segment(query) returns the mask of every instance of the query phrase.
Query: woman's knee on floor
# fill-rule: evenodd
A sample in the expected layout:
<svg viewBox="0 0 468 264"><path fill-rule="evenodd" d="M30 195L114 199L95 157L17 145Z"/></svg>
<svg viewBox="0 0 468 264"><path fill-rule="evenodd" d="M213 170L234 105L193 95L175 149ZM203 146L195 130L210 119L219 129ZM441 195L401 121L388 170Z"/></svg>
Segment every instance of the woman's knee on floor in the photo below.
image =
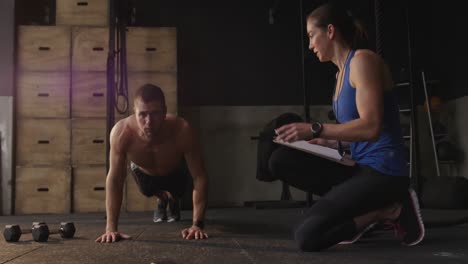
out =
<svg viewBox="0 0 468 264"><path fill-rule="evenodd" d="M321 249L320 245L321 233L321 227L324 221L323 217L309 217L302 223L298 227L294 232L294 238L298 247L300 251L307 252L320 251Z"/></svg>
<svg viewBox="0 0 468 264"><path fill-rule="evenodd" d="M324 249L329 246L327 241L329 240L327 233L330 230L343 219L343 210L338 206L337 206L335 201L324 199L319 199L305 214L305 219L297 227L294 232L295 241L301 251L319 251Z"/></svg>

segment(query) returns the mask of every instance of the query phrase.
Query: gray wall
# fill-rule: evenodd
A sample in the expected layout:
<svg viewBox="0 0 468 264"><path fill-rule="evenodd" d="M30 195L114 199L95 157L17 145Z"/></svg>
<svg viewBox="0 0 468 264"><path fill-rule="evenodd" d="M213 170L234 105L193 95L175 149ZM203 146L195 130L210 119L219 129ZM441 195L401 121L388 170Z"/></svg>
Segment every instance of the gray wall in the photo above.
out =
<svg viewBox="0 0 468 264"><path fill-rule="evenodd" d="M466 160L468 156L468 133L466 133L468 126L466 115L468 108L468 95L460 98L446 101L443 105L440 112L432 112L432 118L433 122L439 122L445 127L448 134L446 137L441 138L441 140L448 141L456 147L457 151L457 160L453 163L439 163L440 173L441 177L448 177L459 176L468 178L468 161ZM436 169L435 160L429 126L427 113L422 106L419 106L418 113L418 121L419 127L418 132L420 147L420 161L419 168L422 176L426 179L430 179L437 176Z"/></svg>
<svg viewBox="0 0 468 264"><path fill-rule="evenodd" d="M285 112L293 112L303 116L303 106L196 106L180 108L179 115L185 118L199 131L199 135L202 145L205 162L209 179L209 192L208 205L212 207L235 206L242 206L245 201L279 200L281 192L281 182L277 181L270 183L256 180L257 141L251 140L251 136L257 136L265 124L272 119ZM313 106L310 111L313 118L328 123L328 112L331 106ZM298 200L306 200L305 192L291 188L293 199Z"/></svg>
<svg viewBox="0 0 468 264"><path fill-rule="evenodd" d="M456 160L455 164L440 164L441 176L462 176L468 178L468 163L466 160L468 149L468 126L466 114L468 110L468 95L460 98L447 101L439 114L434 116L433 119L438 120L447 128L448 136L444 138L456 146L458 154L458 160ZM427 151L423 151L425 154Z"/></svg>
<svg viewBox="0 0 468 264"><path fill-rule="evenodd" d="M14 0L2 0L0 3L0 34L2 37L2 41L0 41L0 96L12 96L13 92L13 68L14 66L13 61L14 39Z"/></svg>
<svg viewBox="0 0 468 264"><path fill-rule="evenodd" d="M11 204L11 187L12 165L12 132L13 102L14 64L13 60L14 48L14 0L2 0L0 3L0 36L2 36L0 43L0 151L0 180L0 214L10 214Z"/></svg>

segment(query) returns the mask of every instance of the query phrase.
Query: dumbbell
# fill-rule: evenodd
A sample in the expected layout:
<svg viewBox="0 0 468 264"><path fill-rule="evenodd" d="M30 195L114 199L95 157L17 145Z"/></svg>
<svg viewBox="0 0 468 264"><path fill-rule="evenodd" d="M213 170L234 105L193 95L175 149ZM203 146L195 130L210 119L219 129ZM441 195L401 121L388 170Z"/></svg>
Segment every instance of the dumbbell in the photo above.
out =
<svg viewBox="0 0 468 264"><path fill-rule="evenodd" d="M18 224L15 224L11 225L6 225L3 233L4 237L7 242L18 242L22 234L32 233L34 226L32 228L28 229L21 229L19 225Z"/></svg>
<svg viewBox="0 0 468 264"><path fill-rule="evenodd" d="M51 230L46 224L42 222L43 223L33 223L32 235L34 240L40 242L46 242L48 239L50 234L59 234L63 238L72 238L74 235L76 230L73 222L63 222L61 223L59 228L57 229L53 229Z"/></svg>

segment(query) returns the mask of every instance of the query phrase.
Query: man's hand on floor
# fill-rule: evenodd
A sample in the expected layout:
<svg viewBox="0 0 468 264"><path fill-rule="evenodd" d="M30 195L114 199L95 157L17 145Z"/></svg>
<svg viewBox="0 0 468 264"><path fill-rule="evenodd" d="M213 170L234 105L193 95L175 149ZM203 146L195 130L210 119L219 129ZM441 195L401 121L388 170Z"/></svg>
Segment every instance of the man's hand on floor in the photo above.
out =
<svg viewBox="0 0 468 264"><path fill-rule="evenodd" d="M199 239L204 239L208 238L208 235L200 228L196 226L192 226L192 227L181 230L182 238L189 240L194 239L198 240Z"/></svg>
<svg viewBox="0 0 468 264"><path fill-rule="evenodd" d="M129 235L117 232L107 231L107 232L96 239L95 242L104 243L110 243L117 242L122 239L131 239L131 235L130 237Z"/></svg>

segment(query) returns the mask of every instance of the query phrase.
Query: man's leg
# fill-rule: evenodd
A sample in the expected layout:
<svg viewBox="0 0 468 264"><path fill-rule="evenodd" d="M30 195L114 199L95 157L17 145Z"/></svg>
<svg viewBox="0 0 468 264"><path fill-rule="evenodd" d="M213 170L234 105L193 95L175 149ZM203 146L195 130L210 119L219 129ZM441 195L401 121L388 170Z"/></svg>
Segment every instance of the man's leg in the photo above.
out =
<svg viewBox="0 0 468 264"><path fill-rule="evenodd" d="M168 222L179 221L180 219L180 207L181 199L185 193L189 179L191 178L187 165L184 159L180 163L178 167L167 177L168 180L166 185L168 192L168 205L167 220Z"/></svg>
<svg viewBox="0 0 468 264"><path fill-rule="evenodd" d="M168 204L168 192L160 188L163 188L165 184L158 181L161 178L166 176L152 176L147 174L140 170L138 166L132 162L131 167L132 174L137 185L141 193L147 197L157 196L157 203L154 211L153 218L153 222L157 223L167 220L167 212L166 212Z"/></svg>
<svg viewBox="0 0 468 264"><path fill-rule="evenodd" d="M167 213L168 199L164 192L162 192L158 195L154 195L157 196L157 200L156 207L153 213L153 222L158 223L167 220Z"/></svg>

